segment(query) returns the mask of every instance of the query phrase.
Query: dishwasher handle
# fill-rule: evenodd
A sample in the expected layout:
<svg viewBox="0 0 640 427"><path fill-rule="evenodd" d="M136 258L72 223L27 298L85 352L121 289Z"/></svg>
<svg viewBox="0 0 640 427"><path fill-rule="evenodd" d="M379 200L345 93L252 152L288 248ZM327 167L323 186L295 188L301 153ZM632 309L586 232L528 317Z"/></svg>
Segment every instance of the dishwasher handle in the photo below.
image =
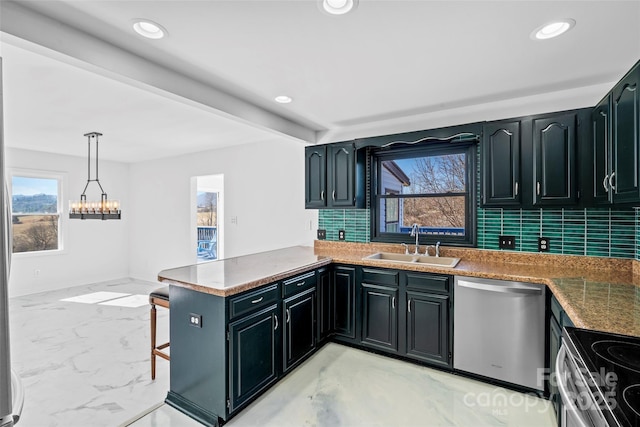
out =
<svg viewBox="0 0 640 427"><path fill-rule="evenodd" d="M538 287L518 285L496 285L459 280L457 283L458 286L463 287L479 290L486 291L504 293L538 295L542 294L542 288Z"/></svg>

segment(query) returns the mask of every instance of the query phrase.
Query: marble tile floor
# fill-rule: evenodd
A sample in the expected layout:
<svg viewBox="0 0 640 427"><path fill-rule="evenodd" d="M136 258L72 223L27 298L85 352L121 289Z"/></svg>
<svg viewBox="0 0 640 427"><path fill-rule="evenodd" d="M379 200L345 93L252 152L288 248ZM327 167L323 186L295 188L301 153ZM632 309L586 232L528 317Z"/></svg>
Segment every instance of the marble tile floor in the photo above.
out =
<svg viewBox="0 0 640 427"><path fill-rule="evenodd" d="M169 384L169 363L158 358L156 381L150 379L150 332L148 303L140 305L147 294L161 285L154 283L125 280L76 287L9 299L9 310L11 338L12 367L21 377L25 393L25 401L21 419L17 425L21 427L90 426L117 426L165 399ZM166 340L168 336L168 311L158 308L158 340ZM98 292L114 293L100 299ZM78 300L60 301L88 295Z"/></svg>
<svg viewBox="0 0 640 427"><path fill-rule="evenodd" d="M196 427L200 424L162 403L169 387L169 370L167 361L159 359L156 381L150 381L148 305L141 306L118 299L141 300L135 295L145 295L159 285L152 283L123 280L104 284L89 285L10 299L10 313L13 368L20 374L25 390L25 403L19 427L91 426L174 427ZM328 344L228 423L229 427L260 426L468 426L542 427L555 426L553 410L546 401L457 376L335 344ZM159 308L159 341L168 337L168 312ZM79 299L84 303L60 300L90 295L99 292L127 294L104 300L94 295Z"/></svg>
<svg viewBox="0 0 640 427"><path fill-rule="evenodd" d="M514 427L551 427L556 425L554 409L546 400L454 375L331 343L327 345L260 398L227 423L228 427L270 426L281 427L397 426L402 427L458 426L465 427L497 426ZM159 405L146 414L126 425L133 427L197 427L199 424L167 405Z"/></svg>

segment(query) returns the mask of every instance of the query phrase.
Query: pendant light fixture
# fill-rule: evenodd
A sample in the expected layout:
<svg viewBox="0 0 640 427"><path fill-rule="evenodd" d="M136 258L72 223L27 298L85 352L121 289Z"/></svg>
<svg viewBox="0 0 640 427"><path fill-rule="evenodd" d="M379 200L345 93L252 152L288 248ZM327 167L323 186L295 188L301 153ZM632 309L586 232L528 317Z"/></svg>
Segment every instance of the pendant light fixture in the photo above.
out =
<svg viewBox="0 0 640 427"><path fill-rule="evenodd" d="M73 200L69 202L69 219L99 219L103 220L114 219L121 219L121 213L119 201L115 200L111 201L107 199L107 194L103 189L99 181L98 174L98 138L103 134L96 132L92 132L84 135L88 140L88 175L87 182L81 195L79 200ZM91 182L96 182L101 192L101 199L98 201L87 201L86 190ZM92 139L95 139L95 179L91 178L91 145Z"/></svg>

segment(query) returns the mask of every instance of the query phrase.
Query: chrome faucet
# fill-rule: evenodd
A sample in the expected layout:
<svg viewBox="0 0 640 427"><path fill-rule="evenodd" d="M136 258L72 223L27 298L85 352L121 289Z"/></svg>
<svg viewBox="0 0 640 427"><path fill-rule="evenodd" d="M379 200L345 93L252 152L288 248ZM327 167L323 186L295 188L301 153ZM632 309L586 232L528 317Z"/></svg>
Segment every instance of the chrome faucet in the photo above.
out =
<svg viewBox="0 0 640 427"><path fill-rule="evenodd" d="M440 257L440 246L441 242L438 241L435 246L435 255L436 257Z"/></svg>
<svg viewBox="0 0 640 427"><path fill-rule="evenodd" d="M419 242L418 244L419 236L419 225L415 222L412 226L410 237L415 237L415 248L414 253L415 255L419 255Z"/></svg>
<svg viewBox="0 0 640 427"><path fill-rule="evenodd" d="M400 244L404 247L405 251L404 253L407 255L409 254L409 249L407 244L406 243L402 243Z"/></svg>

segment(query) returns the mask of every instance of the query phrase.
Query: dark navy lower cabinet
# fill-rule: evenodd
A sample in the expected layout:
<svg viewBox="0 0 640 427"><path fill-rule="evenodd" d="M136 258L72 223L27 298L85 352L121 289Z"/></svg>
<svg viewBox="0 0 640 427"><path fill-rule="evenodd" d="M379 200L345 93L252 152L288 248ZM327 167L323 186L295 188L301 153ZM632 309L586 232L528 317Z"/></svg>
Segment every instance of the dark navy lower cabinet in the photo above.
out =
<svg viewBox="0 0 640 427"><path fill-rule="evenodd" d="M347 266L335 266L333 273L333 307L334 331L337 336L350 339L355 341L356 335L356 268Z"/></svg>
<svg viewBox="0 0 640 427"><path fill-rule="evenodd" d="M264 310L232 323L229 326L229 412L233 412L238 407L262 391L278 379L279 346L281 330L285 325L279 314L279 305L273 305Z"/></svg>
<svg viewBox="0 0 640 427"><path fill-rule="evenodd" d="M406 356L423 361L451 367L450 350L450 312L449 308L450 302L450 296L411 291L406 291L407 312L406 323Z"/></svg>
<svg viewBox="0 0 640 427"><path fill-rule="evenodd" d="M316 290L314 288L307 291L289 298L283 302L284 335L283 342L283 371L287 371L298 363L306 356L314 352L316 348Z"/></svg>
<svg viewBox="0 0 640 427"><path fill-rule="evenodd" d="M333 290L331 272L330 268L326 267L318 270L317 287L317 318L318 342L321 343L329 338L334 328L333 311Z"/></svg>
<svg viewBox="0 0 640 427"><path fill-rule="evenodd" d="M363 308L362 312L363 316L362 323L362 344L382 349L391 352L397 352L398 348L398 288L365 283L361 283L361 292Z"/></svg>
<svg viewBox="0 0 640 427"><path fill-rule="evenodd" d="M360 273L359 291L362 305L361 316L361 345L381 350L425 363L452 369L452 329L451 276L446 275L387 269L377 269L362 267Z"/></svg>

